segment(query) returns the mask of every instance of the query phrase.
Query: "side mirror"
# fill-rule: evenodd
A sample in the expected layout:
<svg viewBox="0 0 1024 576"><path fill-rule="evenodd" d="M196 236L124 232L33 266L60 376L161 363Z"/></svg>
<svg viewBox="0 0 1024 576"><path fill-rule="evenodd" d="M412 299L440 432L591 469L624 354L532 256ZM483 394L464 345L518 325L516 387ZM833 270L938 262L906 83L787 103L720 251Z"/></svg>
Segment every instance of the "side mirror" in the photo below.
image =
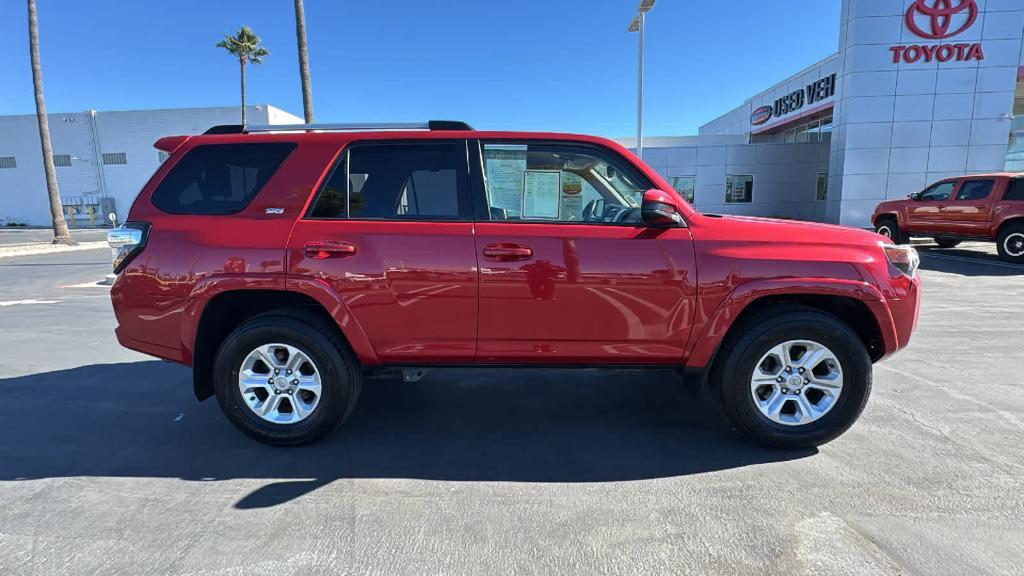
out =
<svg viewBox="0 0 1024 576"><path fill-rule="evenodd" d="M909 195L909 198L914 201L919 201L921 198L921 193L919 192L914 192Z"/></svg>
<svg viewBox="0 0 1024 576"><path fill-rule="evenodd" d="M682 225L683 221L673 198L667 193L658 189L649 189L644 193L641 205L641 216L645 225L651 227L677 227Z"/></svg>

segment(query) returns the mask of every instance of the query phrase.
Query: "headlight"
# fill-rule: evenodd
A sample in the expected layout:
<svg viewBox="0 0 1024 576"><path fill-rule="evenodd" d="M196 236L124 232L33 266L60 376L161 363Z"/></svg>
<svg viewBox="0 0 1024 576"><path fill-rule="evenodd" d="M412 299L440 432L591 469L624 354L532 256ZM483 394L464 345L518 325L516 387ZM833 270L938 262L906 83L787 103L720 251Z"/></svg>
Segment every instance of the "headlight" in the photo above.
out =
<svg viewBox="0 0 1024 576"><path fill-rule="evenodd" d="M916 250L912 247L908 245L882 244L882 248L889 263L905 275L912 278L920 264L919 256Z"/></svg>

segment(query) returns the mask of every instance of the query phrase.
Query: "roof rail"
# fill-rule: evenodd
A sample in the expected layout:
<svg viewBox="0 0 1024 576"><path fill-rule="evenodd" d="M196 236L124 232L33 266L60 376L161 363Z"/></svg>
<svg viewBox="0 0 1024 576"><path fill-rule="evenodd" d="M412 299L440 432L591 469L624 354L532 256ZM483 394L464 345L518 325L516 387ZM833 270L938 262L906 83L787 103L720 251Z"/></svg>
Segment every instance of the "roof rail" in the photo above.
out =
<svg viewBox="0 0 1024 576"><path fill-rule="evenodd" d="M474 130L471 126L462 121L432 120L424 123L342 123L320 124L290 124L268 125L219 125L211 127L203 134L236 134L260 132L330 131L365 131L388 130Z"/></svg>

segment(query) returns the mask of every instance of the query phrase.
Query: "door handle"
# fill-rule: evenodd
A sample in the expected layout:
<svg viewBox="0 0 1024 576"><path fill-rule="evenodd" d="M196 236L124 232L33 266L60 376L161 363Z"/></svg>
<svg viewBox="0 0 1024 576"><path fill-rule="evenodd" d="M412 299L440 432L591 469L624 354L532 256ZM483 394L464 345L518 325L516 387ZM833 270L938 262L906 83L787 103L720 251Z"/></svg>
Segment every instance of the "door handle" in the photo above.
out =
<svg viewBox="0 0 1024 576"><path fill-rule="evenodd" d="M356 247L346 242L334 241L320 241L318 242L308 242L304 245L303 252L307 257L315 259L323 259L344 257L356 254Z"/></svg>
<svg viewBox="0 0 1024 576"><path fill-rule="evenodd" d="M490 260L499 261L512 261L529 259L533 256L533 252L531 248L527 246L516 244L497 243L485 245L483 252L484 257Z"/></svg>
<svg viewBox="0 0 1024 576"><path fill-rule="evenodd" d="M982 204L975 205L975 208L978 209L984 209L985 207L985 205L983 204Z"/></svg>
<svg viewBox="0 0 1024 576"><path fill-rule="evenodd" d="M937 207L937 208L942 209L946 207L946 205L944 204L939 204Z"/></svg>

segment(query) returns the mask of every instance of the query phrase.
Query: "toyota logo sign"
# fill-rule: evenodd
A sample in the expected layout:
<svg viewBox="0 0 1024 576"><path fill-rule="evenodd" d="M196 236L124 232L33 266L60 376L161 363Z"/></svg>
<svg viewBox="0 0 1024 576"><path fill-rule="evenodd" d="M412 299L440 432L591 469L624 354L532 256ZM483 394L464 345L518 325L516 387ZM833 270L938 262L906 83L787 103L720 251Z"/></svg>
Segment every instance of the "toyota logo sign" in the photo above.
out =
<svg viewBox="0 0 1024 576"><path fill-rule="evenodd" d="M912 33L927 40L943 40L960 34L972 26L978 17L979 10L975 0L914 0L909 6L904 17L905 26ZM960 42L958 43L930 43L913 45L894 45L890 47L893 63L913 64L919 61L926 63L936 62L984 60L984 53L980 42Z"/></svg>
<svg viewBox="0 0 1024 576"><path fill-rule="evenodd" d="M957 35L969 28L977 18L978 10L975 0L915 0L908 9L905 16L905 22L908 29L918 36L927 39L943 39ZM958 25L951 30L955 19ZM918 22L926 23L923 28Z"/></svg>

